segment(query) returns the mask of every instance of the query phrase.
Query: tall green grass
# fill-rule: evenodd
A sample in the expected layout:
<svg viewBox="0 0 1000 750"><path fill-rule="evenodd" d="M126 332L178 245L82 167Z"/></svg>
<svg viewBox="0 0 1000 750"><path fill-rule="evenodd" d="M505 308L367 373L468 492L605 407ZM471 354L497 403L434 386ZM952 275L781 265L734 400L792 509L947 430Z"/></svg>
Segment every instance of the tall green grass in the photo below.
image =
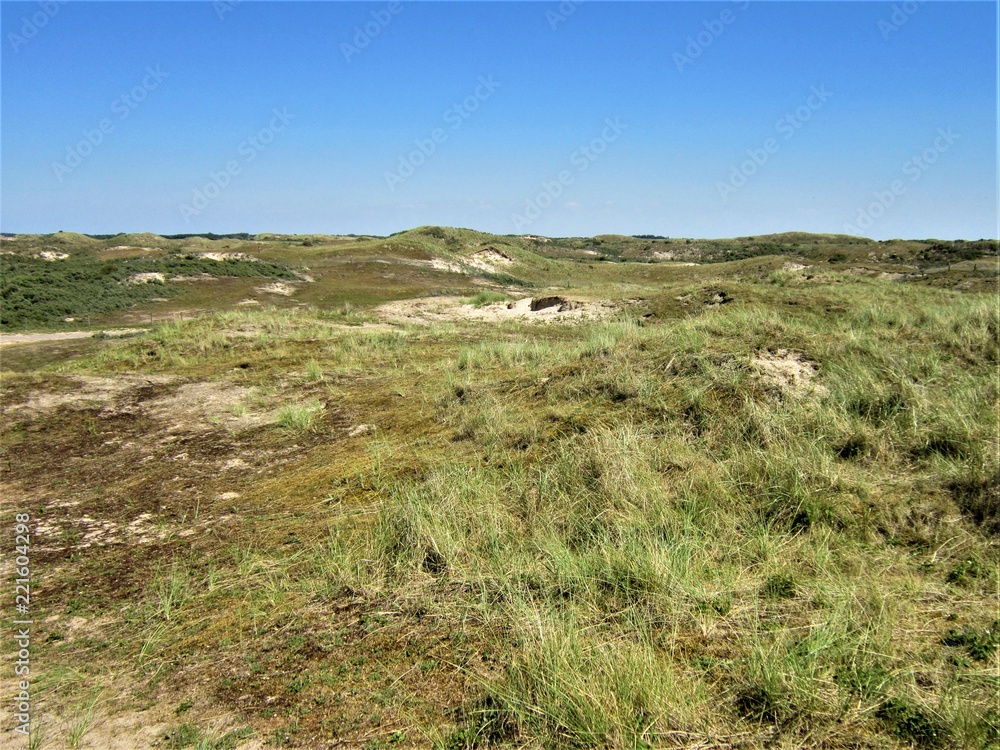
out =
<svg viewBox="0 0 1000 750"><path fill-rule="evenodd" d="M997 469L996 315L985 302L957 297L919 312L900 304L855 303L845 315L780 315L760 304L650 327L628 320L590 325L577 336L526 345L495 341L463 348L436 404L444 421L478 460L446 460L415 481L386 485L376 520L340 552L343 580L376 596L399 595L445 579L468 593L446 600L455 617L473 617L512 646L504 679L484 684L454 742L626 747L745 742L772 736L792 745L821 735L931 746L979 746L997 735L989 709L997 687L987 681L964 684L925 621L944 616L987 624L989 608L969 608L966 597L995 604L996 550L947 493L955 477L982 477ZM817 389L803 395L763 382L754 357L786 348L814 361ZM952 594L945 576L972 550L994 561Z"/></svg>

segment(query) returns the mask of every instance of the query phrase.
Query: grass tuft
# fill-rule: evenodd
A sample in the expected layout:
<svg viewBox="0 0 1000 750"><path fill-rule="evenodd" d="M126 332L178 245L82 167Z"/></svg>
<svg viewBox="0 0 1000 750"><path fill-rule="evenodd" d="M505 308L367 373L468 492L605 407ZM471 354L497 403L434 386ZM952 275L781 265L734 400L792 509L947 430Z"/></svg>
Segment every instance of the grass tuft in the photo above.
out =
<svg viewBox="0 0 1000 750"><path fill-rule="evenodd" d="M488 305L502 302L506 302L512 299L509 295L500 292L486 291L482 291L464 300L463 303L475 307L482 307Z"/></svg>
<svg viewBox="0 0 1000 750"><path fill-rule="evenodd" d="M302 432L312 428L318 416L323 410L322 404L316 399L303 404L287 405L280 408L277 414L276 423L280 428L293 432Z"/></svg>

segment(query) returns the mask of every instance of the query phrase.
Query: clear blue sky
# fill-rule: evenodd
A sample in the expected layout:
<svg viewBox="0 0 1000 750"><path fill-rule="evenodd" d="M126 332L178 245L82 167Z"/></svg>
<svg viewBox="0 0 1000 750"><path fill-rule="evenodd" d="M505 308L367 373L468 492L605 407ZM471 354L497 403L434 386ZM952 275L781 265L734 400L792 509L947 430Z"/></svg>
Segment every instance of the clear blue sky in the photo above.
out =
<svg viewBox="0 0 1000 750"><path fill-rule="evenodd" d="M387 233L427 223L559 236L610 233L719 237L797 230L897 237L980 238L997 234L997 5L993 2L867 2L583 3L524 2L285 3L91 3L76 0L62 4L2 3L2 149L0 230L11 232L77 231ZM364 24L378 35L350 50Z"/></svg>

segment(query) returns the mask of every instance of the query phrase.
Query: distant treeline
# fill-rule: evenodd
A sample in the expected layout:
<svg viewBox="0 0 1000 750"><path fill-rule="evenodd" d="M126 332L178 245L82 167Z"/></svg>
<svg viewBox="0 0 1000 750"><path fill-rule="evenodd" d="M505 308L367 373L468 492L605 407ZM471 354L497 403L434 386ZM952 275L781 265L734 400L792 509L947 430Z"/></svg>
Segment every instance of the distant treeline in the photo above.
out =
<svg viewBox="0 0 1000 750"><path fill-rule="evenodd" d="M249 241L254 239L256 235L243 232L241 233L224 234L206 233L191 233L183 234L161 235L164 239L175 240L180 240L192 238L202 238L211 240L230 239ZM106 240L113 239L122 235L122 233L117 233L113 234L85 234L84 236L99 240Z"/></svg>
<svg viewBox="0 0 1000 750"><path fill-rule="evenodd" d="M255 239L256 235L244 232L239 233L224 234L206 233L184 234L160 235L167 239L176 240L180 240L192 238L202 238L210 240L232 239L236 240L249 241Z"/></svg>

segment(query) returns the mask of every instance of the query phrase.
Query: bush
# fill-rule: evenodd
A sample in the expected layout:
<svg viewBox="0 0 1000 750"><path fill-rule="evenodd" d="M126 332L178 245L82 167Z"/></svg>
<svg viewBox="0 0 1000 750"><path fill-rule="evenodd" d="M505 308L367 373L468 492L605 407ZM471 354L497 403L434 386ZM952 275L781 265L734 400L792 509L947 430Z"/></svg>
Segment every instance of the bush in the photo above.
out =
<svg viewBox="0 0 1000 750"><path fill-rule="evenodd" d="M180 293L177 286L164 282L128 283L130 279L139 273L159 273L168 279L173 276L207 274L213 276L258 276L289 279L295 275L286 267L271 263L234 259L217 261L192 255L181 255L157 259L141 258L105 261L95 261L71 256L65 260L47 261L40 258L5 254L0 256L0 329L8 330L28 326L46 326L62 322L64 318L113 312L156 297L169 297Z"/></svg>

